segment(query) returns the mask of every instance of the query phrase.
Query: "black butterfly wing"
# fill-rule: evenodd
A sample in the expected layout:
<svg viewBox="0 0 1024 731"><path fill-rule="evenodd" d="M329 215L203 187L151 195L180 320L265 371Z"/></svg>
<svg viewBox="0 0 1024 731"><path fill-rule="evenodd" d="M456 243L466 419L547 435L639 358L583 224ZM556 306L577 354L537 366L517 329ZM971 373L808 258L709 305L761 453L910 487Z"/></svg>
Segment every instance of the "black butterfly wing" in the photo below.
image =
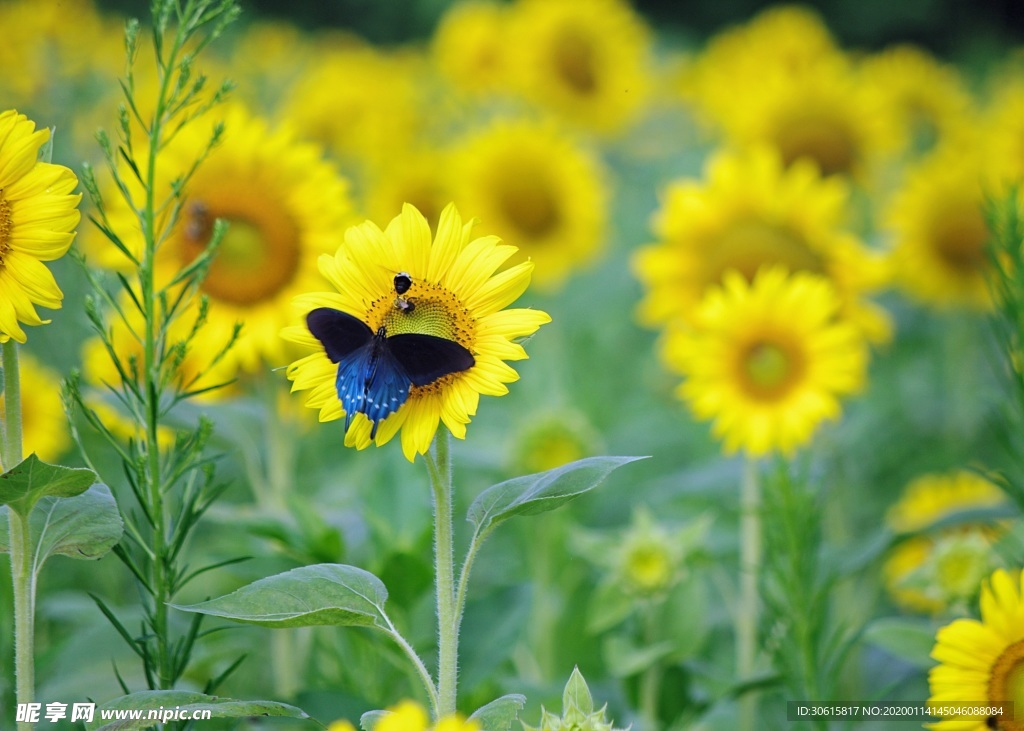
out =
<svg viewBox="0 0 1024 731"><path fill-rule="evenodd" d="M468 349L453 341L427 334L400 334L387 338L387 346L414 386L425 386L448 374L464 371L474 366L475 359Z"/></svg>
<svg viewBox="0 0 1024 731"><path fill-rule="evenodd" d="M332 362L337 363L368 343L373 339L373 333L367 325L356 317L332 308L319 308L307 313L306 320L309 330L323 345L328 356Z"/></svg>
<svg viewBox="0 0 1024 731"><path fill-rule="evenodd" d="M373 340L340 362L336 379L336 389L346 415L346 432L355 413L363 413L372 422L371 439L375 437L378 424L403 405L409 395L410 379L383 340Z"/></svg>

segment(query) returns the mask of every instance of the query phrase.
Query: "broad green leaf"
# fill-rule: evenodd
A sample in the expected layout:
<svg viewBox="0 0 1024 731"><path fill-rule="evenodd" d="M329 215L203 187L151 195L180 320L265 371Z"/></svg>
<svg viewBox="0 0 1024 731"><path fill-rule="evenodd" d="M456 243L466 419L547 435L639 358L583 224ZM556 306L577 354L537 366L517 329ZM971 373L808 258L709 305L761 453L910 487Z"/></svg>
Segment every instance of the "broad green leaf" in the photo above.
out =
<svg viewBox="0 0 1024 731"><path fill-rule="evenodd" d="M30 514L35 503L43 497L71 497L81 494L96 481L96 474L87 468L71 468L42 462L34 453L4 474L0 475L0 505L8 505L23 517Z"/></svg>
<svg viewBox="0 0 1024 731"><path fill-rule="evenodd" d="M576 709L586 716L594 712L592 695L586 682L578 667L575 667L563 691L562 713L564 718L570 708Z"/></svg>
<svg viewBox="0 0 1024 731"><path fill-rule="evenodd" d="M158 716L153 719L148 717L149 711L180 712L179 720L184 720L184 711L192 718L196 712L209 710L211 718L282 717L305 719L310 717L299 708L281 703L260 700L246 701L207 695L195 692L171 690L160 691L141 691L117 698L98 706L92 722L86 724L87 731L137 731L152 728L157 721L169 722L174 718ZM105 711L113 713L121 712L126 716L132 711L141 711L142 718L102 718Z"/></svg>
<svg viewBox="0 0 1024 731"><path fill-rule="evenodd" d="M586 629L589 634L599 634L613 627L626 619L638 605L634 598L625 592L618 582L607 581L598 585L590 598L586 619Z"/></svg>
<svg viewBox="0 0 1024 731"><path fill-rule="evenodd" d="M292 570L259 580L223 597L188 606L171 605L180 610L227 618L239 622L271 627L337 626L375 626L386 629L388 624L383 620L383 605L387 598L387 589L375 575L356 567L338 564L318 564Z"/></svg>
<svg viewBox="0 0 1024 731"><path fill-rule="evenodd" d="M519 711L523 708L526 702L526 696L519 694L509 694L498 698L484 705L471 714L470 719L478 721L484 731L507 731L517 719Z"/></svg>
<svg viewBox="0 0 1024 731"><path fill-rule="evenodd" d="M373 731L373 729L382 718L389 713L389 711L383 710L371 710L371 711L364 712L360 718L360 726L363 731Z"/></svg>
<svg viewBox="0 0 1024 731"><path fill-rule="evenodd" d="M929 658L935 643L935 636L938 626L933 622L921 619L897 617L875 619L864 631L864 640L905 661L919 668L931 668L935 662Z"/></svg>
<svg viewBox="0 0 1024 731"><path fill-rule="evenodd" d="M621 466L644 457L616 457L600 456L582 459L545 472L515 478L495 485L483 491L469 507L468 518L481 533L514 516L536 514L555 509L601 483L609 473Z"/></svg>
<svg viewBox="0 0 1024 731"><path fill-rule="evenodd" d="M29 517L29 531L33 547L33 561L37 575L46 559L55 554L78 559L99 559L119 542L123 533L123 523L116 504L107 485L93 484L85 493L69 498L44 497L37 502ZM8 507L3 505L0 509L0 553L10 551L7 513Z"/></svg>
<svg viewBox="0 0 1024 731"><path fill-rule="evenodd" d="M603 645L603 654L606 666L614 677L626 678L641 673L671 655L675 649L674 642L667 640L662 641L652 645L638 647L625 637L620 635L614 635L607 638Z"/></svg>

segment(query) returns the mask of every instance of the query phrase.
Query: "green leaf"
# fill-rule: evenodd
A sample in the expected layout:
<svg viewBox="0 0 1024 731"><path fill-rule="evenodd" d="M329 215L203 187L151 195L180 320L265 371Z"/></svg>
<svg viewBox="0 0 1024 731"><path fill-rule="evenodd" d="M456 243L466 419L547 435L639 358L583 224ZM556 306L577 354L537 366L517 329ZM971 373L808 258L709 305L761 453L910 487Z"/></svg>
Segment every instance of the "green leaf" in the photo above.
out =
<svg viewBox="0 0 1024 731"><path fill-rule="evenodd" d="M564 718L570 708L578 709L584 715L593 714L593 700L588 685L577 667L575 667L563 691L562 713Z"/></svg>
<svg viewBox="0 0 1024 731"><path fill-rule="evenodd" d="M645 457L616 457L600 456L579 460L545 472L514 478L486 489L475 499L468 511L468 519L481 533L516 515L532 515L552 510L568 502L579 495L592 489L602 482L608 474L619 467Z"/></svg>
<svg viewBox="0 0 1024 731"><path fill-rule="evenodd" d="M24 517L30 514L35 503L43 497L72 497L80 494L97 480L95 473L85 468L71 468L42 462L34 453L4 474L0 475L0 505L7 505Z"/></svg>
<svg viewBox="0 0 1024 731"><path fill-rule="evenodd" d="M222 597L189 606L171 605L180 610L226 618L238 622L270 627L340 626L375 626L387 630L383 607L388 595L384 584L374 575L356 567L338 564L319 564L295 569L257 581Z"/></svg>
<svg viewBox="0 0 1024 731"><path fill-rule="evenodd" d="M484 705L470 715L470 719L477 720L484 731L508 731L515 720L517 720L519 711L523 708L526 702L526 696L519 694L507 694Z"/></svg>
<svg viewBox="0 0 1024 731"><path fill-rule="evenodd" d="M635 599L624 591L618 582L607 581L598 585L590 598L586 619L586 631L591 634L598 634L610 629L626 619L637 606Z"/></svg>
<svg viewBox="0 0 1024 731"><path fill-rule="evenodd" d="M603 646L603 653L606 666L614 677L626 678L640 673L669 657L675 651L675 645L673 641L665 640L652 645L638 647L625 637L620 635L614 635L607 638Z"/></svg>
<svg viewBox="0 0 1024 731"><path fill-rule="evenodd" d="M29 517L29 536L34 547L33 558L37 575L46 559L53 555L62 555L77 559L99 559L120 541L123 531L123 523L111 492L106 485L99 483L91 486L86 492L71 498L44 497L37 502ZM11 550L6 505L0 508L0 554Z"/></svg>
<svg viewBox="0 0 1024 731"><path fill-rule="evenodd" d="M188 711L190 718L198 711L210 710L212 718L285 717L307 719L308 715L299 708L281 703L260 700L246 701L207 695L195 692L171 690L155 691L141 691L117 698L99 706L96 711L93 722L86 724L87 731L138 731L154 727L154 719L145 718L150 710L158 711L162 708L166 711ZM143 719L103 719L101 715L103 711L133 711L143 711ZM170 716L163 721L171 721Z"/></svg>
<svg viewBox="0 0 1024 731"><path fill-rule="evenodd" d="M864 631L864 640L919 668L931 668L935 663L929 656L935 645L935 637L938 627L934 622L917 618L889 617L875 620Z"/></svg>

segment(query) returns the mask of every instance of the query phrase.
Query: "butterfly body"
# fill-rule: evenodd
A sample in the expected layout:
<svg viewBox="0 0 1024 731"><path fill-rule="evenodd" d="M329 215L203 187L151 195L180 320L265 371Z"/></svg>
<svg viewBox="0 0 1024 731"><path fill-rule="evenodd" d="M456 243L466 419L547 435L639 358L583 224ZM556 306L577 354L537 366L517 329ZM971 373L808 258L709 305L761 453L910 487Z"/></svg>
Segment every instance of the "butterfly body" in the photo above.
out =
<svg viewBox="0 0 1024 731"><path fill-rule="evenodd" d="M318 308L307 314L307 325L310 331L323 345L330 360L337 364L336 389L346 415L346 432L355 413L362 413L372 422L371 439L375 438L378 425L405 403L413 386L426 386L449 374L468 370L476 361L468 350L456 342L427 334L409 333L388 336L384 326L375 331L356 317L332 308Z"/></svg>

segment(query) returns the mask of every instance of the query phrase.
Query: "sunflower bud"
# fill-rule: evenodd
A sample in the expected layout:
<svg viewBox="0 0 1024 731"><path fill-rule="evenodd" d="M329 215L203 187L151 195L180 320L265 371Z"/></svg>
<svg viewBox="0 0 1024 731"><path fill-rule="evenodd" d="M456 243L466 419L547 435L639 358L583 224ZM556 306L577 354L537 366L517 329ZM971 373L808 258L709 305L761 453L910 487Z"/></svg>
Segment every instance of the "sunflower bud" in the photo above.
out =
<svg viewBox="0 0 1024 731"><path fill-rule="evenodd" d="M623 731L615 729L612 722L606 720L605 715L607 705L595 712L592 696L585 680L577 667L573 671L563 691L562 716L555 715L543 708L540 723L536 728L523 722L524 731Z"/></svg>

